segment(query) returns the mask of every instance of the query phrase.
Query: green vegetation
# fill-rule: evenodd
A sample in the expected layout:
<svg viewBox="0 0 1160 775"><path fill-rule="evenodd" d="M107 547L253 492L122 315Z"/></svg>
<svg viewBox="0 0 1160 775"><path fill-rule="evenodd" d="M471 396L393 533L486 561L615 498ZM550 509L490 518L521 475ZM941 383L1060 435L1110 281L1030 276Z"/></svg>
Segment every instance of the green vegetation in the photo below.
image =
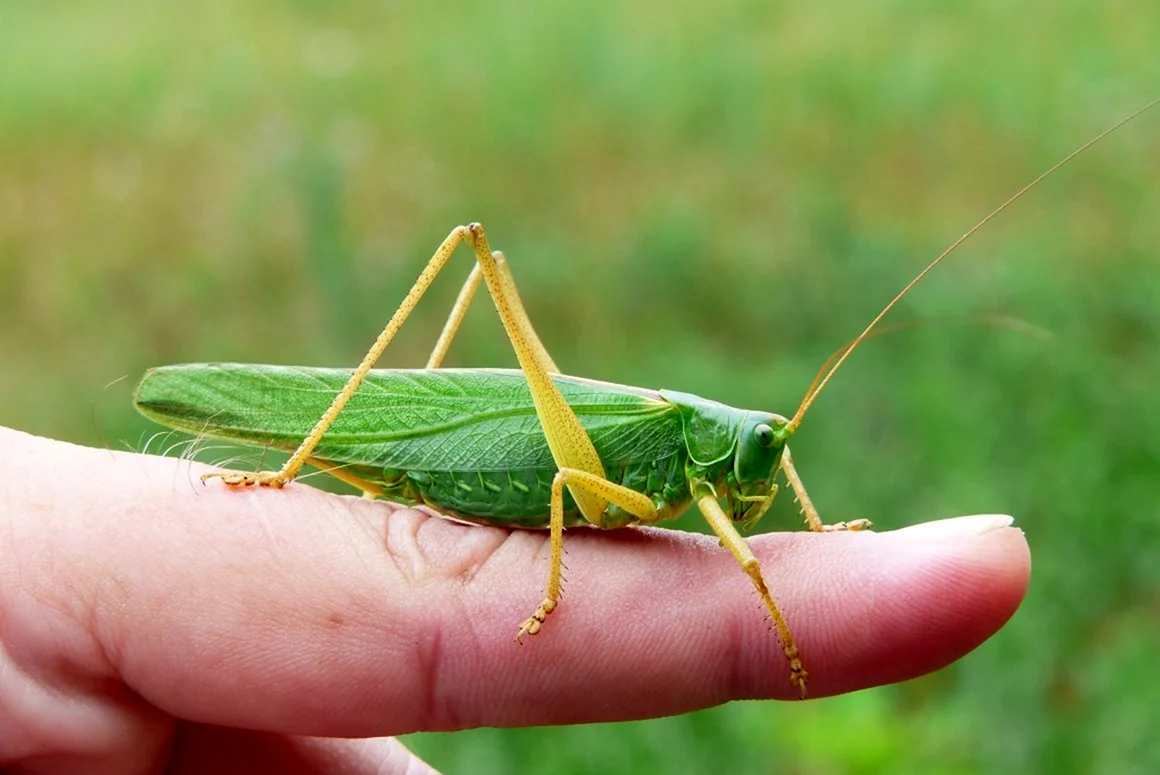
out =
<svg viewBox="0 0 1160 775"><path fill-rule="evenodd" d="M199 4L0 3L0 423L81 443L139 448L155 429L131 410L130 389L147 365L207 359L353 366L435 246L455 224L480 219L509 258L541 335L562 367L577 375L694 392L737 405L790 413L825 356L853 336L904 282L976 219L1083 140L1160 91L1160 4L1145 2L920 3L590 2L568 8L498 1L457 4L204 2ZM1150 114L1087 155L986 230L912 295L893 319L1007 314L1052 333L1050 340L1011 327L938 322L872 341L849 363L795 437L795 460L828 520L867 516L883 529L960 512L1011 512L1031 540L1035 566L1027 604L1000 634L955 667L916 682L807 705L748 703L652 722L557 729L489 730L408 739L418 752L450 772L778 771L808 773L1152 773L1159 767L1160 647L1160 408L1160 114ZM493 311L477 305L448 365L514 365ZM463 275L456 271L404 332L390 364L420 365ZM798 527L787 498L780 500L761 528Z"/></svg>

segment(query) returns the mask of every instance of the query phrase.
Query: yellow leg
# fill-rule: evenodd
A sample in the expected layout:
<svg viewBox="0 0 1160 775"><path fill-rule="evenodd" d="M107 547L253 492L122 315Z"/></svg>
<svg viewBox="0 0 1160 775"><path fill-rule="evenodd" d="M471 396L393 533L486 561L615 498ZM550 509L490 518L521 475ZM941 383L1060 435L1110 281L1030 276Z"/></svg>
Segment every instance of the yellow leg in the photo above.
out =
<svg viewBox="0 0 1160 775"><path fill-rule="evenodd" d="M463 286L425 368L435 369L440 367L474 297L483 276L481 267L478 263L473 269ZM512 303L512 310L526 334L530 345L536 352L537 360L544 364L547 371L553 373L560 373L554 362L542 344L531 323L523 306L506 260L501 251L493 251L492 255L500 271L504 283L505 294Z"/></svg>
<svg viewBox="0 0 1160 775"><path fill-rule="evenodd" d="M604 480L603 467L591 440L549 376L556 368L529 322L502 254L492 254L482 225L472 224L455 228L438 248L394 314L343 388L279 472L215 472L202 478L221 477L227 484L281 487L293 479L311 456L323 436L390 343L460 243L466 242L472 246L480 269L521 367L527 377L535 408L557 467L578 469ZM569 489L586 519L599 526L607 500L587 490L569 485ZM448 341L457 327L455 311L446 328L451 328ZM469 298L461 306L466 309Z"/></svg>
<svg viewBox="0 0 1160 775"><path fill-rule="evenodd" d="M280 488L293 479L312 454L322 437L403 325L417 304L460 243L471 236L467 227L456 228L445 238L404 299L346 384L300 445L278 472L216 472L206 475L203 479L217 476L230 485L259 485Z"/></svg>
<svg viewBox="0 0 1160 775"><path fill-rule="evenodd" d="M526 332L529 345L534 352L536 361L542 364L547 372L557 374L561 373L539 338L534 329L523 305L507 262L501 251L493 251L500 273L505 295L513 302L512 309L520 328Z"/></svg>
<svg viewBox="0 0 1160 775"><path fill-rule="evenodd" d="M869 520L860 519L828 525L823 523L796 470L788 445L783 452L781 467L785 473L791 488L801 507L802 512L811 531L817 532L854 531L871 528L872 524Z"/></svg>
<svg viewBox="0 0 1160 775"><path fill-rule="evenodd" d="M307 462L317 468L323 473L334 477L362 491L364 498L375 499L383 496L383 490L381 486L356 475L341 466L309 458Z"/></svg>
<svg viewBox="0 0 1160 775"><path fill-rule="evenodd" d="M732 521L721 508L711 484L703 481L695 481L690 484L698 507L724 546L732 553L744 572L748 575L770 615L783 647L783 651L790 668L790 679L793 686L797 688L802 699L807 697L808 674L803 665L787 622L777 606L764 580L759 563L749 546L738 532Z"/></svg>
<svg viewBox="0 0 1160 775"><path fill-rule="evenodd" d="M557 606L560 590L564 514L563 507L563 486L568 485L573 493L578 489L589 492L622 508L644 522L655 521L657 512L655 506L648 496L584 471L570 468L561 468L554 477L551 492L550 547L549 571L544 599L532 615L522 623L516 636L516 641L521 642L524 635L534 635L539 632L546 618Z"/></svg>
<svg viewBox="0 0 1160 775"><path fill-rule="evenodd" d="M475 295L482 277L482 270L478 263L473 268L463 286L425 367L427 369L436 369L440 367L455 335L459 329L469 306Z"/></svg>

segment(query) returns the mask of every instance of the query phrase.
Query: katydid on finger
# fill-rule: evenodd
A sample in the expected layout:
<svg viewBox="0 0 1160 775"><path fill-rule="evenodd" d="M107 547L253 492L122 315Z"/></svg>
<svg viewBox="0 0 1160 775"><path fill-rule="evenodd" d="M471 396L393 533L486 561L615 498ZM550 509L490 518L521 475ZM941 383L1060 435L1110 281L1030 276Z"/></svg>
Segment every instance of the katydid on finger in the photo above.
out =
<svg viewBox="0 0 1160 775"><path fill-rule="evenodd" d="M854 340L823 366L792 417L732 407L685 393L632 387L563 375L542 344L526 314L505 258L491 248L480 224L456 227L444 240L359 366L355 370L215 363L168 366L148 370L137 389L134 403L143 414L165 425L199 435L285 450L293 454L278 472L217 471L202 478L221 478L227 485L284 487L309 463L375 497L428 506L443 514L477 524L550 531L550 554L544 599L518 629L517 640L537 634L559 601L564 527L588 524L609 529L670 520L694 503L752 582L773 623L789 666L790 682L802 698L807 697L807 674L788 624L766 584L758 562L736 525L751 528L766 512L779 489L774 478L783 471L811 531L854 530L870 527L866 520L825 525L797 475L787 442L835 372L909 291L970 236L1057 169L1153 105L1157 99L1118 122L1042 174L964 234L902 289ZM471 247L476 260L425 369L386 370L373 367L461 242ZM481 282L485 283L516 354L520 369L442 369L441 363Z"/></svg>

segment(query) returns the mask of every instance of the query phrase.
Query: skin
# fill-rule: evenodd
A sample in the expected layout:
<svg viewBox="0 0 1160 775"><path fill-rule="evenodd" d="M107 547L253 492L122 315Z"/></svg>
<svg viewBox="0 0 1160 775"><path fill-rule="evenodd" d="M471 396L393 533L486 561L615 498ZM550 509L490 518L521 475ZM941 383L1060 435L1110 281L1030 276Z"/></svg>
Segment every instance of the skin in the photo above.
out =
<svg viewBox="0 0 1160 775"><path fill-rule="evenodd" d="M299 482L281 490L228 491L220 482L200 483L201 465L171 459L79 447L0 428L0 767L17 771L109 773L248 771L257 763L287 772L428 772L391 736L414 731L638 719L680 713L741 698L793 698L784 658L745 576L712 538L657 529L569 530L565 544L569 569L563 602L542 634L517 647L512 640L517 625L540 600L546 566L547 534L468 526L388 504L325 494ZM775 596L786 612L809 670L811 696L820 697L903 680L938 669L974 649L1008 620L1024 597L1031 565L1026 540L1006 517L980 516L934 522L890 533L769 534L751 541Z"/></svg>

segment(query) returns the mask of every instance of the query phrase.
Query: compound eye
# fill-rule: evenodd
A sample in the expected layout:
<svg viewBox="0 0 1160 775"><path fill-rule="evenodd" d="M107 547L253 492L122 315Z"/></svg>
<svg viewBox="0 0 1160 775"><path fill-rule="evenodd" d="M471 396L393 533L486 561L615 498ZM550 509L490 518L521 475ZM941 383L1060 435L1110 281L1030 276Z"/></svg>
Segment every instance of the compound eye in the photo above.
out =
<svg viewBox="0 0 1160 775"><path fill-rule="evenodd" d="M754 438L763 446L768 447L774 442L774 432L771 426L764 424L758 424L754 429Z"/></svg>

